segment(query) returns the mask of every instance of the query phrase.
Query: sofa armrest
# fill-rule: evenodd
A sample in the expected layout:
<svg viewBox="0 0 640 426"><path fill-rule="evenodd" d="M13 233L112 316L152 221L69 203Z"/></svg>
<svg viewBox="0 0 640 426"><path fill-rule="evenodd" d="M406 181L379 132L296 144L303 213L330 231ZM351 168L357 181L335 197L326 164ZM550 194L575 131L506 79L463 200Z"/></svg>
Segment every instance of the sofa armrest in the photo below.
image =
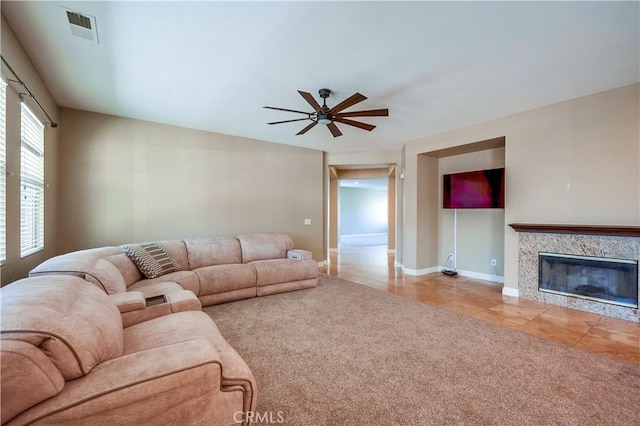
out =
<svg viewBox="0 0 640 426"><path fill-rule="evenodd" d="M309 251L301 249L293 249L287 251L287 258L291 259L300 260L308 260L312 259L312 253Z"/></svg>
<svg viewBox="0 0 640 426"><path fill-rule="evenodd" d="M125 312L121 311L123 327L127 327L162 316L168 315L172 313L195 310L196 311L201 311L201 303L194 293L188 290L181 290L164 294L160 294L156 296L144 297L143 293L136 291L125 293L128 294L139 294L143 302L141 306L139 305L138 309L132 309Z"/></svg>
<svg viewBox="0 0 640 426"><path fill-rule="evenodd" d="M132 353L111 360L98 365L86 376L66 383L62 393L35 406L13 419L13 424L27 424L39 420L44 423L105 424L134 425L147 424L152 418L154 424L195 424L204 419L216 424L229 424L234 411L244 411L241 403L230 406L228 398L225 408L225 397L222 391L222 364L219 355L210 343L203 339L196 339Z"/></svg>
<svg viewBox="0 0 640 426"><path fill-rule="evenodd" d="M109 297L119 309L120 313L124 313L145 308L146 304L144 295L140 292L136 291L131 291L133 292L117 293L109 295Z"/></svg>
<svg viewBox="0 0 640 426"><path fill-rule="evenodd" d="M172 313L187 311L202 311L202 305L199 299L195 295L192 291L186 290L181 291L173 292L166 294Z"/></svg>

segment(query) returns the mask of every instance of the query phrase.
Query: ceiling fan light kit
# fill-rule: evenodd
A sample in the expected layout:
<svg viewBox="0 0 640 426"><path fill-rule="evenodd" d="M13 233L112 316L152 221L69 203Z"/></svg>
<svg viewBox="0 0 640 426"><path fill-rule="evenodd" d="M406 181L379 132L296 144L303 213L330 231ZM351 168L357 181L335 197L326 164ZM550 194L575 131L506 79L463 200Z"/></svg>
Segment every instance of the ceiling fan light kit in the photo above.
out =
<svg viewBox="0 0 640 426"><path fill-rule="evenodd" d="M327 125L331 123L331 117L326 114L318 114L317 119L318 124L322 124Z"/></svg>
<svg viewBox="0 0 640 426"><path fill-rule="evenodd" d="M302 135L318 124L325 124L334 137L342 136L342 133L335 124L336 122L348 125L369 131L373 130L376 126L345 118L348 117L371 117L388 116L388 109L382 109L361 111L343 112L342 111L354 105L367 99L363 94L356 93L331 108L326 105L326 100L331 94L330 89L324 88L319 90L319 95L323 100L323 105L321 106L310 93L298 90L298 92L314 110L313 112L308 112L282 108L266 106L264 108L308 115L306 118L288 120L266 123L270 125L299 121L309 120L312 122L295 135Z"/></svg>

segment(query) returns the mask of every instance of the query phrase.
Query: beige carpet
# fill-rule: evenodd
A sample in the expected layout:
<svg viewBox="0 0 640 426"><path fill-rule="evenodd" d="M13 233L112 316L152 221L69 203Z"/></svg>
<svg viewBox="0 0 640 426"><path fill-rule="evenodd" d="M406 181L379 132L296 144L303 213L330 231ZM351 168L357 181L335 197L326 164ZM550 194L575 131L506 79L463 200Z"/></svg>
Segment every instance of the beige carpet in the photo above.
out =
<svg viewBox="0 0 640 426"><path fill-rule="evenodd" d="M625 425L638 424L640 408L640 367L551 342L364 286L322 275L318 288L240 301L206 308L228 341L246 361L256 377L258 388L258 410L262 420L283 421L289 425L423 425L461 424L474 425Z"/></svg>

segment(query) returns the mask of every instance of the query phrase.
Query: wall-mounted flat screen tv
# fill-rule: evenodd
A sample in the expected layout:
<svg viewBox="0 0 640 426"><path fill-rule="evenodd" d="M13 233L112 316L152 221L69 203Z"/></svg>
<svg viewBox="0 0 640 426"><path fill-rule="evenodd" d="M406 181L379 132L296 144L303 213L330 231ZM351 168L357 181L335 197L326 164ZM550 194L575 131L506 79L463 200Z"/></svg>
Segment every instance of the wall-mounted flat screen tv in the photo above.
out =
<svg viewBox="0 0 640 426"><path fill-rule="evenodd" d="M504 168L482 170L450 174L443 175L443 208L454 209L504 208Z"/></svg>

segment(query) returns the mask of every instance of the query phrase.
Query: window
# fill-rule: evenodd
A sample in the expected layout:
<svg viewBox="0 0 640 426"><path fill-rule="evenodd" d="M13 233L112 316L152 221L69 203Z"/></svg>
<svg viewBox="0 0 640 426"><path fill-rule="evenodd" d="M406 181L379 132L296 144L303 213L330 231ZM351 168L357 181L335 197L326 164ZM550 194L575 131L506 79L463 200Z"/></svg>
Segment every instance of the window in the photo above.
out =
<svg viewBox="0 0 640 426"><path fill-rule="evenodd" d="M44 126L23 102L21 114L21 227L21 257L27 256L44 248Z"/></svg>
<svg viewBox="0 0 640 426"><path fill-rule="evenodd" d="M5 130L6 126L6 83L0 78L0 264L4 263L6 259L6 134Z"/></svg>

